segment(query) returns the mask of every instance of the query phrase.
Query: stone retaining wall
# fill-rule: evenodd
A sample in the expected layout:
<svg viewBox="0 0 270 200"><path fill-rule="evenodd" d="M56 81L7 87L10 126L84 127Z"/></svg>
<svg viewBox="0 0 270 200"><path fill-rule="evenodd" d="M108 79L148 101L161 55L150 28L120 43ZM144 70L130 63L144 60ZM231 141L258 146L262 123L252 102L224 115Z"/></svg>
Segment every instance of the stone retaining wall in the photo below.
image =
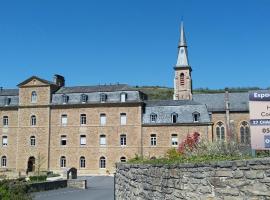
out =
<svg viewBox="0 0 270 200"><path fill-rule="evenodd" d="M67 187L67 180L56 180L54 181L50 181L35 183L30 183L29 186L30 191L33 192L49 190L53 190L61 188L63 188Z"/></svg>
<svg viewBox="0 0 270 200"><path fill-rule="evenodd" d="M67 186L70 188L76 188L83 189L87 189L87 182L86 180L74 179L69 179L67 183Z"/></svg>
<svg viewBox="0 0 270 200"><path fill-rule="evenodd" d="M165 200L181 199L194 200L198 199L203 200L211 199L224 200L261 200L270 199L270 158L266 158L262 159L258 159L235 161L228 161L216 162L205 164L177 164L173 165L145 164L128 164L118 163L115 176L115 196L117 200L127 199L136 200L156 200L160 199Z"/></svg>

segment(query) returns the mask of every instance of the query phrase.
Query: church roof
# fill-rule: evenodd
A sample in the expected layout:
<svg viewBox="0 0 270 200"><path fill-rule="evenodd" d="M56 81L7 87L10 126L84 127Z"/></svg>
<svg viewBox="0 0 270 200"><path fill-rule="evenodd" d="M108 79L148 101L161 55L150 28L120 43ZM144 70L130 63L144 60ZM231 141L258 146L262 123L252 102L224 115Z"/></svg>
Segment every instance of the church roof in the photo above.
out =
<svg viewBox="0 0 270 200"><path fill-rule="evenodd" d="M225 111L225 93L215 93L213 94L193 94L193 100L201 103L206 105L209 112L216 112ZM238 92L236 93L229 93L229 101L230 111L249 111L249 93L247 92Z"/></svg>

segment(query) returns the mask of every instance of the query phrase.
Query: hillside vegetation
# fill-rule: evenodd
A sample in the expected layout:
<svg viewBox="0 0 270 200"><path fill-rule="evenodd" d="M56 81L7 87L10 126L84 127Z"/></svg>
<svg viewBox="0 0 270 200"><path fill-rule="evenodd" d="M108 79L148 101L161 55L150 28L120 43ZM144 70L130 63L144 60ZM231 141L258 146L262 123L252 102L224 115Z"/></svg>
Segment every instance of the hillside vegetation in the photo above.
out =
<svg viewBox="0 0 270 200"><path fill-rule="evenodd" d="M138 89L144 93L148 95L148 100L168 100L173 99L173 92L174 94L173 88L157 86L137 86L134 88ZM221 93L225 92L225 89L218 89L200 88L196 88L198 89L193 89L193 93L195 94L206 93ZM251 90L259 90L262 88L256 87L236 87L232 88L228 88L229 92L247 92ZM270 89L270 88L266 88L266 89Z"/></svg>

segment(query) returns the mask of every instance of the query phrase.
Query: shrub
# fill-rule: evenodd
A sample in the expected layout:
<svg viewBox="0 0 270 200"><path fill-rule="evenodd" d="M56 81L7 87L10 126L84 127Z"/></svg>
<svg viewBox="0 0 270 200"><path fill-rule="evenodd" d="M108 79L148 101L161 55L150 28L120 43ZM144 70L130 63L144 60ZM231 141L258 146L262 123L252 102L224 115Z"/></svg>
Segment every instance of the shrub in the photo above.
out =
<svg viewBox="0 0 270 200"><path fill-rule="evenodd" d="M0 199L3 200L31 200L30 194L28 192L28 186L20 181L14 180L2 180L4 181L0 181Z"/></svg>
<svg viewBox="0 0 270 200"><path fill-rule="evenodd" d="M31 176L29 177L30 181L35 182L41 182L46 181L47 177L46 175L41 175L39 176Z"/></svg>
<svg viewBox="0 0 270 200"><path fill-rule="evenodd" d="M184 154L184 155L188 152L192 151L197 148L200 137L200 134L198 132L194 132L191 136L189 133L186 137L186 138L183 142L179 144L179 146L178 150L180 154Z"/></svg>

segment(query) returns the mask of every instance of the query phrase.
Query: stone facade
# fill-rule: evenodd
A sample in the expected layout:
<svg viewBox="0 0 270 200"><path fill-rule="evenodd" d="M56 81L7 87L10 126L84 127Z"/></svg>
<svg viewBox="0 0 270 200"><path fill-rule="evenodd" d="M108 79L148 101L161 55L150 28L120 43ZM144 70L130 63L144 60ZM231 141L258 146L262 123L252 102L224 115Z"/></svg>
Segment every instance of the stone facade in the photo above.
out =
<svg viewBox="0 0 270 200"><path fill-rule="evenodd" d="M191 164L159 165L150 165L144 164L140 165L134 164L117 164L117 167L115 179L115 195L117 200L127 199L142 200L153 199L157 200L162 199L175 199L198 200L214 199L217 200L245 200L252 199L261 200L270 199L270 159L261 159L234 161L226 161L209 163Z"/></svg>

